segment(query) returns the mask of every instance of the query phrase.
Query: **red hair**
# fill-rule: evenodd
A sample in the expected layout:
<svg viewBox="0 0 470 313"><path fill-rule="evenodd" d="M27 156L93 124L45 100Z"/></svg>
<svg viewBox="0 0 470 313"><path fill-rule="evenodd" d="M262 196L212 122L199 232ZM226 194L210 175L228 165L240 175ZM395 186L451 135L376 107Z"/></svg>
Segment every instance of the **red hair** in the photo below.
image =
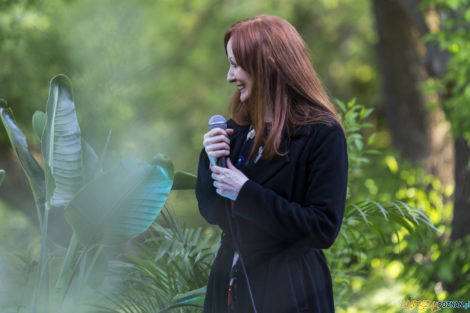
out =
<svg viewBox="0 0 470 313"><path fill-rule="evenodd" d="M283 136L289 136L289 132L294 128L314 123L320 123L331 124L335 121L340 123L336 112L313 68L309 58L305 43L295 28L287 21L279 17L267 15L260 15L255 17L239 21L226 31L224 38L225 50L230 39L233 53L237 64L253 77L253 84L248 101L240 102L240 91L236 91L230 104L229 112L236 123L243 125L252 124L258 134L265 134L266 126L264 120L266 109L270 109L273 114L273 120L266 137L256 135L249 159L264 141L263 154L262 158L269 161L276 155L284 155L288 153L279 151Z"/></svg>

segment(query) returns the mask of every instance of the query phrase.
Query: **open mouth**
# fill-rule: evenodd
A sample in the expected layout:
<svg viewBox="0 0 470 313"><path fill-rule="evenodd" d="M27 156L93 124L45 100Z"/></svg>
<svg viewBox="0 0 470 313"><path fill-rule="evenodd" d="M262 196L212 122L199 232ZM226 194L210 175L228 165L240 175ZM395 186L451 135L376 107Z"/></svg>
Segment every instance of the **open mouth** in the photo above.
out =
<svg viewBox="0 0 470 313"><path fill-rule="evenodd" d="M242 91L246 89L245 85L241 84L237 84L237 88L241 91Z"/></svg>

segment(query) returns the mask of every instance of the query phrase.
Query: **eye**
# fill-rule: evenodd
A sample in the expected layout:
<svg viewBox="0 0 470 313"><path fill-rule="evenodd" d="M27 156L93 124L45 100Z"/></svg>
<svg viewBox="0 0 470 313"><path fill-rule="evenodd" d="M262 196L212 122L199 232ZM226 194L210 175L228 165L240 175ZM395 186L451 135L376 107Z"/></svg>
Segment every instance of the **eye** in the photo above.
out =
<svg viewBox="0 0 470 313"><path fill-rule="evenodd" d="M232 67L233 66L235 68L239 67L238 66L238 65L231 61L229 61Z"/></svg>

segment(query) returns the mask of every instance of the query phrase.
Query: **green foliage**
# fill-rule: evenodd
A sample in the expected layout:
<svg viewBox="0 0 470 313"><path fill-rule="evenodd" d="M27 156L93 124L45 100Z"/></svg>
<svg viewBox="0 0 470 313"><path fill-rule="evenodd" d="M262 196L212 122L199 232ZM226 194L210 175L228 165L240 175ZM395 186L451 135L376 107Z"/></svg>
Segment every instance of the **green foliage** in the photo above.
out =
<svg viewBox="0 0 470 313"><path fill-rule="evenodd" d="M440 12L442 12L439 30L436 32L427 36L427 41L434 41L438 43L441 50L447 54L447 67L443 78L432 78L427 81L425 87L426 91L442 95L446 115L451 124L452 129L454 136L463 135L467 141L470 141L470 107L468 104L470 100L470 65L468 61L470 57L470 33L467 26L470 25L470 8L468 5L468 1L458 0L449 1L445 0L428 0L421 5L426 8L432 5Z"/></svg>
<svg viewBox="0 0 470 313"><path fill-rule="evenodd" d="M0 71L0 97L8 99L12 106L19 124L29 136L31 111L42 110L43 103L36 100L47 98L48 88L42 84L56 73L66 73L74 82L76 102L82 104L78 113L82 134L93 147L101 146L107 130L113 127L114 137L122 139L110 145L109 154L116 160L124 155L148 160L152 158L156 146L162 148L178 167L190 172L195 172L194 157L200 149L208 118L215 113L225 114L229 99L235 88L225 82L228 63L223 46L223 33L237 20L262 13L276 14L286 18L298 29L308 45L315 68L332 94L347 100L354 95L364 103L373 103L377 86L376 73L372 56L374 51L369 46L375 41L369 1L322 0L313 6L306 0L285 1L267 0L252 5L252 1L229 2L212 0L184 1L130 1L117 3L111 0L98 1L86 0L80 1L50 0L45 3L41 1L18 0L0 4L0 59L4 61ZM0 144L5 136L0 132ZM185 209L192 208L189 202Z"/></svg>
<svg viewBox="0 0 470 313"><path fill-rule="evenodd" d="M164 204L173 185L174 171L172 162L163 155L156 155L151 164L131 159L123 160L119 166L103 171L102 166L109 137L99 159L92 147L81 138L72 92L71 82L65 75L58 75L51 80L49 97L46 107L46 114L37 110L33 116L33 128L42 142L42 148L45 171L29 152L25 136L17 126L10 109L5 108L6 103L2 100L0 108L1 118L15 152L28 178L35 197L41 233L41 247L35 278L27 282L32 285L31 298L21 305L33 312L63 310L70 305L77 312L82 292L86 289L86 284L98 287L104 279L108 263L103 251L104 245L114 245L123 243L145 231L154 221ZM67 250L59 249L57 255L49 246L47 237L49 213L51 207L58 209L65 206L66 218L74 232ZM179 172L179 188L190 188L195 175ZM52 261L61 264L59 273L51 269ZM69 294L70 289L75 292L72 298Z"/></svg>
<svg viewBox="0 0 470 313"><path fill-rule="evenodd" d="M379 152L371 148L371 146L374 142L375 138L375 132L366 140L363 139L362 130L371 127L372 124L365 122L374 109L368 108L362 105L356 104L356 99L354 98L346 104L336 98L336 103L340 110L340 116L342 124L347 135L348 158L350 174L357 175L364 164L369 162L366 156L368 154L376 154Z"/></svg>
<svg viewBox="0 0 470 313"><path fill-rule="evenodd" d="M130 313L163 312L169 311L186 312L193 312L192 307L202 308L210 268L218 248L215 237L204 235L202 228L188 228L181 225L168 210L162 216L162 224L167 224L167 228L155 223L146 235L147 239L140 245L140 251L135 255L127 255L129 261L121 264L130 277L126 283L130 287L110 297L110 306L100 307L103 312L119 312L123 310Z"/></svg>
<svg viewBox="0 0 470 313"><path fill-rule="evenodd" d="M366 122L373 110L356 103L355 98L346 104L338 100L336 101L340 111L340 115L347 137L348 154L349 162L348 196L340 235L333 246L325 251L332 273L336 304L339 309L346 311L351 305L352 299L357 298L357 293L372 275L371 268L371 260L395 253L396 247L405 234L412 236L419 234L423 235L426 229L437 231L434 225L425 213L407 199L400 198L395 195L388 197L383 197L377 192L375 183L371 179L368 173L364 173L364 167L369 164L371 156L376 158L381 154L376 150L372 148L375 138L375 132L364 139L363 131L373 125ZM365 181L369 188L363 189L357 187ZM377 160L372 163L376 164Z"/></svg>
<svg viewBox="0 0 470 313"><path fill-rule="evenodd" d="M4 170L2 169L0 169L0 185L1 185L4 179L6 174Z"/></svg>

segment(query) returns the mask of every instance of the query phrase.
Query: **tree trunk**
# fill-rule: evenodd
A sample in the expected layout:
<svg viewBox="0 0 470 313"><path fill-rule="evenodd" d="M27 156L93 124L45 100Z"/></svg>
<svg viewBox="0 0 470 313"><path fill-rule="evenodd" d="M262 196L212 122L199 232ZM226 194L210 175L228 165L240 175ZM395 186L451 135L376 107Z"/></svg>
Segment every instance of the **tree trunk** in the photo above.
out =
<svg viewBox="0 0 470 313"><path fill-rule="evenodd" d="M430 109L426 106L427 100L423 95L420 86L428 77L425 65L426 48L421 41L420 31L408 13L398 1L373 0L373 9L379 38L377 47L384 108L391 133L393 146L399 150L404 157L414 162L423 162L428 172L435 175L445 184L453 183L453 147L449 131L449 124L445 120L445 115L441 108Z"/></svg>
<svg viewBox="0 0 470 313"><path fill-rule="evenodd" d="M454 204L454 210L453 214L451 238L454 241L463 238L470 233L470 170L469 166L470 156L470 148L468 143L461 135L455 142L455 181Z"/></svg>

